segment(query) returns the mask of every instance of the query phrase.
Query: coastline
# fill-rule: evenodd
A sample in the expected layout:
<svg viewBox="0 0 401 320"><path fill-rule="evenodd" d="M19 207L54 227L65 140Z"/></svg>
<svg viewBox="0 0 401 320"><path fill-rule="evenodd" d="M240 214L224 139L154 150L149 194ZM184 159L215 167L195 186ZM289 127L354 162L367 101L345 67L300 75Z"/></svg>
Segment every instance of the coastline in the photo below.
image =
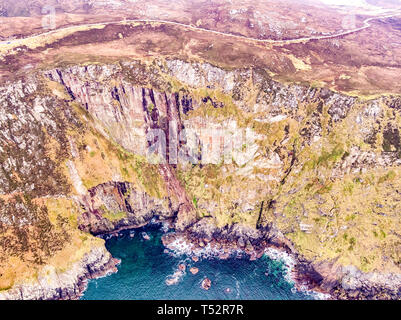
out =
<svg viewBox="0 0 401 320"><path fill-rule="evenodd" d="M233 254L247 255L250 260L260 259L265 254L274 260L281 259L287 267L288 281L293 282L296 289L313 294L318 299L343 300L401 300L401 274L371 272L366 274L353 266L341 266L332 261L315 262L306 260L303 256L298 253L290 241L283 236L281 232L273 228L265 228L257 229L240 226L231 226L220 229L201 220L189 227L184 232L170 233L163 236L163 245L171 250L189 255L213 255L221 259L226 259Z"/></svg>
<svg viewBox="0 0 401 320"><path fill-rule="evenodd" d="M162 238L163 244L169 252L176 256L185 255L190 257L207 258L213 257L219 259L225 260L231 258L247 258L251 261L263 258L265 256L273 260L282 261L285 272L285 280L293 285L296 290L311 296L319 300L324 300L333 299L330 293L323 290L314 284L311 277L306 274L300 274L297 266L299 263L294 255L284 248L270 244L264 241L257 247L243 247L239 246L234 242L219 242L214 240L208 241L208 239L199 239L199 242L195 242L185 233L171 233L165 234Z"/></svg>
<svg viewBox="0 0 401 320"><path fill-rule="evenodd" d="M31 282L15 284L11 289L1 292L0 290L0 300L75 300L79 299L87 288L88 280L106 276L117 271L116 265L121 262L117 259L113 258L104 246L98 246L92 248L90 252L86 253L81 260L74 262L69 270L59 273L55 270L50 268L44 275L39 275L37 280Z"/></svg>
<svg viewBox="0 0 401 320"><path fill-rule="evenodd" d="M273 230L241 227L232 227L219 229L209 224L200 221L182 231L175 231L170 220L161 221L153 219L147 224L162 223L163 233L162 242L166 252L175 255L186 255L190 257L196 256L200 258L213 257L220 259L226 259L234 257L242 258L246 257L252 261L266 256L273 260L282 260L286 273L285 280L293 284L295 289L320 300L355 299L400 299L400 290L401 276L388 274L370 276L350 267L346 268L349 283L337 280L338 274L325 274L317 271L317 266L299 256L289 241ZM24 283L15 285L10 289L0 293L0 300L18 300L22 299L31 300L65 300L80 299L85 291L89 280L102 277L118 271L117 266L121 261L112 257L104 245L95 247L79 261L74 263L70 269L62 273L52 272L45 277L38 277L38 280L32 283ZM96 235L105 239L118 235L121 229ZM123 230L140 228L136 226L131 228L123 228ZM358 284L361 278L363 283Z"/></svg>

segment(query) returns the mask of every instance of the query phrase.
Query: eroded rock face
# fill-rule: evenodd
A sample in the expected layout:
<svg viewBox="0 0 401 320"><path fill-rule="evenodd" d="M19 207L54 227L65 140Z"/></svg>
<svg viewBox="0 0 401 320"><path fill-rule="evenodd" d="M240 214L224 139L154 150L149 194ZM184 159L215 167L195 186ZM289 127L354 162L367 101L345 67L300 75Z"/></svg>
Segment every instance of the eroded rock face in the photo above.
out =
<svg viewBox="0 0 401 320"><path fill-rule="evenodd" d="M84 196L83 202L87 204L87 211L82 214L79 219L79 229L95 235L110 232L114 232L126 228L136 228L147 224L153 217L158 216L163 219L172 218L178 211L178 203L172 204L168 198L162 199L158 199L151 197L144 192L139 192L132 184L125 182L109 182L97 186L89 190L87 195Z"/></svg>
<svg viewBox="0 0 401 320"><path fill-rule="evenodd" d="M0 103L2 107L0 113L0 120L1 140L0 145L2 173L0 177L0 193L5 194L24 192L30 192L37 196L43 196L51 194L59 194L68 192L63 176L57 170L57 166L46 151L46 144L50 135L55 138L61 146L65 146L66 141L65 128L65 123L62 119L67 119L73 123L74 121L68 111L63 109L63 103L57 103L55 98L50 96L43 96L39 94L40 89L37 79L32 78L8 84L0 88ZM55 150L57 157L61 158L65 157L65 152L61 149Z"/></svg>
<svg viewBox="0 0 401 320"><path fill-rule="evenodd" d="M312 269L316 275L316 279L320 287L332 293L335 298L340 299L398 299L400 294L400 274L371 272L366 273L362 272L354 266L339 266L332 263L316 263L311 267L304 263L304 268L311 268L308 270L301 270L304 272L311 272Z"/></svg>
<svg viewBox="0 0 401 320"><path fill-rule="evenodd" d="M285 247L310 261L347 257L333 266L336 271L344 264L355 264L366 271L375 268L389 274L399 274L399 213L398 178L401 161L399 97L386 97L365 101L328 90L295 84L285 84L273 81L265 71L256 69L227 70L205 63L193 63L177 60L168 60L146 65L136 62L105 65L75 66L50 70L23 81L8 84L0 88L0 100L4 108L0 109L1 192L0 231L13 226L17 231L12 242L3 237L1 242L3 246L15 247L20 235L29 240L32 235L24 231L28 225L47 226L54 239L62 234L71 235L48 249L47 255L53 254L74 237L71 230L77 227L67 217L49 218L47 199L68 199L81 208L76 220L80 230L96 234L145 225L155 216L173 221L176 230L187 231L194 241L229 241L250 252L264 241ZM333 278L316 264L307 268L326 279L327 288L363 288L368 282L380 284L370 276L359 276L356 285L351 274L338 271ZM157 164L150 163L149 150L156 145L160 137L165 137L165 157ZM356 224L368 228L373 235L358 234ZM38 246L52 242L50 237L39 236ZM377 265L369 255L369 251L384 258ZM391 277L391 289L399 285L399 277ZM214 142L217 152L209 152ZM179 155L188 160L181 164ZM148 135L153 132L160 132L160 136ZM44 296L54 297L53 290Z"/></svg>
<svg viewBox="0 0 401 320"><path fill-rule="evenodd" d="M181 151L187 158L216 165L223 161L236 164L228 172L240 179L244 178L256 188L242 192L235 205L242 212L256 212L264 198L272 196L279 184L283 182L296 161L294 135L290 130L292 121L294 133L298 129L301 136L299 143L304 146L314 144L320 150L324 147L318 143L324 131L331 132L334 124L345 118L357 99L328 91L297 85L285 85L272 81L261 70L244 70L226 71L205 63L192 64L177 60L169 60L158 69L142 70L137 64L77 66L65 69L57 69L44 73L48 78L63 85L71 100L79 103L95 119L97 130L131 152L143 156L148 154L150 145L158 140L149 133L159 130L166 143L158 146L165 151L164 162L175 165ZM157 74L161 78L164 71L170 77L177 77L180 81L196 90L207 86L210 91L220 88L225 94L234 96L233 105L229 106L227 101L221 102L214 96L187 91L172 91L168 84L155 80ZM356 167L366 166L389 165L395 161L393 156L364 155L359 151L356 166L353 159L345 159L342 164L338 164L334 176ZM191 203L168 165L160 167L161 175L169 180L167 186L184 206L180 211L191 212ZM216 117L202 114L200 110L209 103L213 112L233 107L233 114ZM217 210L215 200L207 201L199 200L196 205L211 214ZM210 142L214 139L221 139L224 150L231 149L231 153L210 152ZM257 95L255 104L249 104L247 98L251 94L243 87L251 83ZM230 194L229 201L239 192L228 185L219 187L218 192ZM377 102L372 102L370 107L363 113L369 117L378 116ZM274 140L268 146L257 142L271 140L270 133L262 131L269 127L273 127ZM364 123L359 134L365 136L374 129ZM252 117L251 128L244 128L243 121L245 117ZM323 105L329 119L323 129L322 124ZM192 139L197 146L188 151L188 139ZM155 88L144 86L146 76ZM171 149L173 138L179 150ZM310 106L312 114L305 112L305 106ZM230 206L220 207L222 211L230 210ZM261 127L262 132L255 131L254 127ZM192 129L193 136L187 133ZM188 223L194 222L190 217ZM243 137L247 138L241 143Z"/></svg>
<svg viewBox="0 0 401 320"><path fill-rule="evenodd" d="M391 298L396 299L400 293L400 289L401 275L392 273L386 274L381 274L376 272L364 273L352 266L342 267L343 276L341 285L343 289L345 289L349 296L354 297L352 298L366 299L383 296L381 298Z"/></svg>

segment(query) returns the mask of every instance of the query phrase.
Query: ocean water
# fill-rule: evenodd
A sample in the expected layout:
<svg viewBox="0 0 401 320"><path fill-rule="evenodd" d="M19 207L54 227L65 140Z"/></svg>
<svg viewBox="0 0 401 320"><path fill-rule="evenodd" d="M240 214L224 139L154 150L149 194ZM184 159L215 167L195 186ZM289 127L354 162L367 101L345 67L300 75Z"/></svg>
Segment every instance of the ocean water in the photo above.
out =
<svg viewBox="0 0 401 320"><path fill-rule="evenodd" d="M144 229L128 230L120 233L120 236L106 240L106 246L113 256L121 260L117 273L90 281L82 299L91 300L114 299L131 299L140 300L145 299L156 300L160 299L175 300L192 299L196 300L211 299L245 299L249 300L258 299L283 300L298 299L314 299L311 295L295 290L294 286L285 279L286 272L283 262L269 259L266 255L255 261L250 261L246 258L232 258L225 260L214 258L202 258L197 262L192 261L188 256L166 253L161 241L162 232L156 225ZM186 265L186 270L175 285L167 285L165 281L177 271L178 265L182 263ZM211 288L207 291L201 288L201 282L206 277L212 281ZM189 267L197 267L199 271L195 276L189 271ZM150 236L150 240L145 240L142 235L143 231Z"/></svg>

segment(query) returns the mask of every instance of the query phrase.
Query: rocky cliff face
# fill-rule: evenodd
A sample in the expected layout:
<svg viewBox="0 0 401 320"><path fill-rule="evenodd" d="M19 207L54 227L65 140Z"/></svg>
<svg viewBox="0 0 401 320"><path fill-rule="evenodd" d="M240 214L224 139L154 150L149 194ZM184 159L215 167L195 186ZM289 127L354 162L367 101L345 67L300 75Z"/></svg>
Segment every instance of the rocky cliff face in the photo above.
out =
<svg viewBox="0 0 401 320"><path fill-rule="evenodd" d="M81 241L86 233L99 234L146 224L155 216L173 221L177 230L217 237L222 236L236 242L255 238L283 244L323 278L322 285L331 290L355 291L371 282L379 295L387 284L375 285L378 278L387 280L394 298L400 285L400 211L399 180L401 159L400 120L401 101L399 97L385 96L367 101L307 85L274 82L263 69L224 70L205 63L174 60L157 60L150 62L124 62L106 65L73 66L44 71L20 82L6 84L0 90L0 97L3 107L0 113L1 195L0 236L2 255L9 257L1 266L4 270L0 283L4 297L15 289L18 276L7 268L12 258L22 264L27 261L41 270L51 257L63 254L67 242ZM355 266L360 274L340 271L349 265ZM80 269L74 278L85 277L85 272ZM237 228L254 231L238 234ZM55 297L52 290L43 297Z"/></svg>
<svg viewBox="0 0 401 320"><path fill-rule="evenodd" d="M172 207L171 203L167 198L161 199L150 197L147 193L138 191L132 184L125 182L108 182L89 189L83 200L87 205L88 210L79 217L79 228L84 231L94 234L100 234L110 232L115 232L122 229L139 227L147 224L153 218L157 216L163 219L171 218L172 212L178 212L178 207Z"/></svg>
<svg viewBox="0 0 401 320"><path fill-rule="evenodd" d="M11 289L0 292L0 300L42 300L75 299L79 298L82 293L86 288L87 280L106 275L117 271L116 266L118 260L112 258L110 254L103 245L98 247L94 247L80 260L71 265L66 271L62 272L57 271L52 265L46 265L41 268L41 272L37 275L37 279L33 281L27 281L14 285Z"/></svg>

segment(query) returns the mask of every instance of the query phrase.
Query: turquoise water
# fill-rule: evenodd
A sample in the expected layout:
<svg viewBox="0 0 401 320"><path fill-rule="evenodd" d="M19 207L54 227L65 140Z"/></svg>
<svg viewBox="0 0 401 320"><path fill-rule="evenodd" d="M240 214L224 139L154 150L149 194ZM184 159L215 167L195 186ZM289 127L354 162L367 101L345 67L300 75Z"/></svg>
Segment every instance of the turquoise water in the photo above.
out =
<svg viewBox="0 0 401 320"><path fill-rule="evenodd" d="M113 256L121 260L117 273L99 279L91 280L82 299L92 300L113 299L147 299L151 300L166 299L176 300L189 299L272 299L276 300L281 299L313 299L309 296L294 290L293 286L284 279L285 272L282 262L272 260L265 256L258 260L254 261L244 258L239 259L234 257L227 260L221 260L214 258L203 258L196 263L186 256L174 256L170 253L166 253L161 241L162 232L154 226L143 229L121 232L119 237L114 237L106 241L106 246ZM185 273L177 284L168 286L164 281L177 270L180 263L185 263L187 268ZM207 291L202 289L200 285L205 276L213 282L211 288ZM190 267L199 267L199 272L195 275L189 272ZM144 230L150 236L150 240L144 240L141 234ZM129 236L134 233L134 237Z"/></svg>

